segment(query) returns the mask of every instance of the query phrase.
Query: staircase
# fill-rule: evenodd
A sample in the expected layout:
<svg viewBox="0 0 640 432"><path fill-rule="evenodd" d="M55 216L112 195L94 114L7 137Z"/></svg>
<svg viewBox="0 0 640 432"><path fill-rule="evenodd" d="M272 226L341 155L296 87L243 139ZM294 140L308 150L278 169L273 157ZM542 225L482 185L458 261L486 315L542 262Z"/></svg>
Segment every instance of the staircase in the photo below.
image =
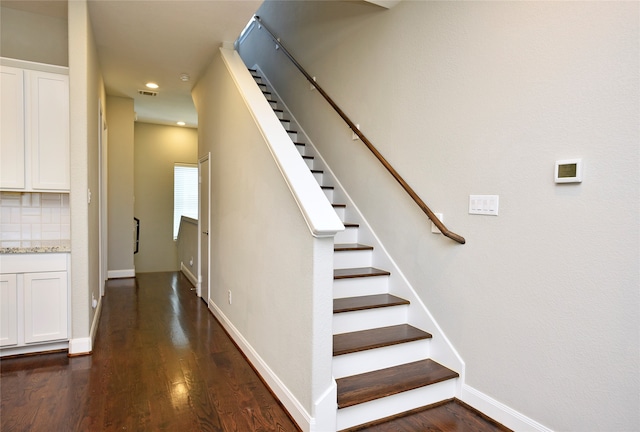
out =
<svg viewBox="0 0 640 432"><path fill-rule="evenodd" d="M258 70L249 68L252 75L306 163L344 224L345 230L336 234L334 244L333 375L337 383L337 430L346 430L392 416L398 416L405 412L455 397L458 373L429 358L432 334L409 324L410 302L390 293L391 272L372 266L376 262L385 261L376 258L378 252L371 246L359 243L362 228L358 222L349 222L354 213L344 204L340 203L341 193L332 184L332 176L325 170L314 149L297 127L283 104L278 102L274 91Z"/></svg>

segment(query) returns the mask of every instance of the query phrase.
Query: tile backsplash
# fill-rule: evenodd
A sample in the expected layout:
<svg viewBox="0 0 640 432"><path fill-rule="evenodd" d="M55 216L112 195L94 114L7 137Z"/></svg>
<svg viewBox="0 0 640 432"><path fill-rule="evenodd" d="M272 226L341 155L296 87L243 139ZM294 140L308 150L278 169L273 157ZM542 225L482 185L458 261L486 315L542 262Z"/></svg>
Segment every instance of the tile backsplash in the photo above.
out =
<svg viewBox="0 0 640 432"><path fill-rule="evenodd" d="M38 193L0 192L0 247L38 247L57 246L64 242L70 242L70 218L69 195L65 193Z"/></svg>

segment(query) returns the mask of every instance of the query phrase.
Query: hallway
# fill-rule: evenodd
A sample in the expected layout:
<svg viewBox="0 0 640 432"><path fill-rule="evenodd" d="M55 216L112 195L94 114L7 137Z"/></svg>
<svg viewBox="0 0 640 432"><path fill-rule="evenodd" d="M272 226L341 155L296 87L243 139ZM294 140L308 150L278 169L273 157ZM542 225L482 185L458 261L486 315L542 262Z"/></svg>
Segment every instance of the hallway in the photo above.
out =
<svg viewBox="0 0 640 432"><path fill-rule="evenodd" d="M181 273L141 273L134 279L117 279L108 281L93 355L71 358L64 353L1 360L1 431L159 431L295 431L299 430L259 378L200 299L195 295L189 282Z"/></svg>

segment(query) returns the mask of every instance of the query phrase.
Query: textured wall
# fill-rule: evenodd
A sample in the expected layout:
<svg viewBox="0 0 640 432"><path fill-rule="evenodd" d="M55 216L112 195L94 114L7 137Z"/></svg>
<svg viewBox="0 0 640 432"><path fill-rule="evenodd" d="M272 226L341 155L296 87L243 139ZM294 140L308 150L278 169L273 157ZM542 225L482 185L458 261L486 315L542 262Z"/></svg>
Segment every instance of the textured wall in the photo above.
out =
<svg viewBox="0 0 640 432"><path fill-rule="evenodd" d="M248 65L259 63L442 327L466 362L466 384L548 427L559 430L633 430L639 427L639 249L640 234L638 132L639 4L634 2L402 2L389 11L359 2L268 2L257 12L301 62L435 212L443 212L446 226L468 239L463 247L431 233L425 217L326 105L274 49L274 43L259 43L260 31L253 32L240 50ZM555 160L582 157L585 166L582 184L556 185L552 179ZM501 214L497 217L468 215L469 194L499 194Z"/></svg>

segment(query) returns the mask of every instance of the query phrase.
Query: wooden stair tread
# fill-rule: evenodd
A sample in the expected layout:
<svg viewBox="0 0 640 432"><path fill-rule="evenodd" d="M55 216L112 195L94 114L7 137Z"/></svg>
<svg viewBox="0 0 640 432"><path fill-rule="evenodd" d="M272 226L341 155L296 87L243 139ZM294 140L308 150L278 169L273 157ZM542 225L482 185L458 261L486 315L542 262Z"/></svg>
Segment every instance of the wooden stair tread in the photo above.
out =
<svg viewBox="0 0 640 432"><path fill-rule="evenodd" d="M386 276L390 275L390 272L383 270L371 267L364 267L362 268L354 268L338 269L334 269L334 279L341 279L350 278L365 277ZM348 225L353 226L358 224L350 224L344 223L345 227Z"/></svg>
<svg viewBox="0 0 640 432"><path fill-rule="evenodd" d="M334 188L333 186L321 186L322 189L331 190L335 189Z"/></svg>
<svg viewBox="0 0 640 432"><path fill-rule="evenodd" d="M314 156L307 156L303 155L303 157L302 155L303 159L310 159L310 160L314 159Z"/></svg>
<svg viewBox="0 0 640 432"><path fill-rule="evenodd" d="M408 305L410 301L388 294L376 294L378 295L373 295L335 299L333 301L333 313L339 313L363 310L403 305Z"/></svg>
<svg viewBox="0 0 640 432"><path fill-rule="evenodd" d="M341 244L334 244L334 252L343 251L368 250L374 250L373 246L366 245L357 243L343 243Z"/></svg>
<svg viewBox="0 0 640 432"><path fill-rule="evenodd" d="M342 224L346 227L344 228L358 228L359 226L359 224L357 223L345 222Z"/></svg>
<svg viewBox="0 0 640 432"><path fill-rule="evenodd" d="M348 377L337 379L338 408L343 408L422 387L458 377L459 374L429 359L419 361L384 369Z"/></svg>
<svg viewBox="0 0 640 432"><path fill-rule="evenodd" d="M339 334L333 336L333 355L336 356L357 352L414 341L431 338L433 336L428 333L407 324L402 324L398 325Z"/></svg>
<svg viewBox="0 0 640 432"><path fill-rule="evenodd" d="M332 206L335 207L342 208L346 208L346 204L334 203L332 203ZM322 172L321 170L320 172Z"/></svg>

